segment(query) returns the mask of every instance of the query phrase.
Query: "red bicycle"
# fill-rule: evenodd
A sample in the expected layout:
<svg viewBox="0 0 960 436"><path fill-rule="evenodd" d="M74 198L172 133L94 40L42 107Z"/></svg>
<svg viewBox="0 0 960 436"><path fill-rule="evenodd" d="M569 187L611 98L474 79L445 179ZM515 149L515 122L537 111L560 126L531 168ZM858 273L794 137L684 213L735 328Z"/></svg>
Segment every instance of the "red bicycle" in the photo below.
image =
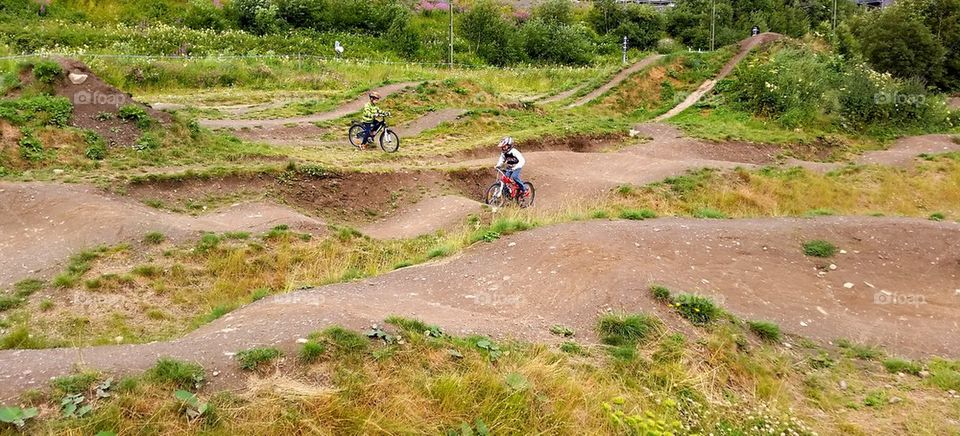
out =
<svg viewBox="0 0 960 436"><path fill-rule="evenodd" d="M512 201L522 208L532 206L535 198L535 190L533 185L529 182L524 182L526 190L524 195L519 195L519 185L512 179L505 174L499 167L494 167L498 173L499 180L493 184L486 190L485 199L485 204L496 207L503 207L508 201Z"/></svg>

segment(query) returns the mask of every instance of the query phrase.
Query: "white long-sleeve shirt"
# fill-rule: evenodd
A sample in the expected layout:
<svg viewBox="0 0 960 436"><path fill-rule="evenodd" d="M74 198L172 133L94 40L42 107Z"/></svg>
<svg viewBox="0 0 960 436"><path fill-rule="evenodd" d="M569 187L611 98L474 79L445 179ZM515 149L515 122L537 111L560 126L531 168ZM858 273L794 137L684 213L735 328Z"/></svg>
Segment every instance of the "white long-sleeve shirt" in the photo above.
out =
<svg viewBox="0 0 960 436"><path fill-rule="evenodd" d="M525 164L525 160L522 154L515 148L513 148L508 151L501 153L498 162L496 166L499 167L503 165L508 159L507 155L511 155L514 159L518 162L512 165L512 169L517 170L522 168Z"/></svg>

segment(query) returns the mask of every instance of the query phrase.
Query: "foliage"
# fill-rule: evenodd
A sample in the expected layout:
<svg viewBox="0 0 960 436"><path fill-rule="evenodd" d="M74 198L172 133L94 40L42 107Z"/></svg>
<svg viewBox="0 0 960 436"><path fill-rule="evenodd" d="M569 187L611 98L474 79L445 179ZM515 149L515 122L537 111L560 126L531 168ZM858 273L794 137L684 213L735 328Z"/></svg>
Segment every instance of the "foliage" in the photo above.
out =
<svg viewBox="0 0 960 436"><path fill-rule="evenodd" d="M642 220L647 219L656 218L656 213L649 209L625 209L620 212L619 217L623 219L632 220Z"/></svg>
<svg viewBox="0 0 960 436"><path fill-rule="evenodd" d="M695 325L703 325L708 324L717 318L720 314L720 310L711 299L703 296L692 294L680 294L674 298L673 305L681 316L685 318Z"/></svg>
<svg viewBox="0 0 960 436"><path fill-rule="evenodd" d="M837 247L828 241L822 240L811 240L809 241L805 241L802 245L804 254L808 256L824 258L831 257L837 252Z"/></svg>
<svg viewBox="0 0 960 436"><path fill-rule="evenodd" d="M38 81L47 84L51 84L59 80L64 74L63 70L59 64L53 61L40 61L33 65L33 74Z"/></svg>
<svg viewBox="0 0 960 436"><path fill-rule="evenodd" d="M195 389L200 387L204 381L204 370L201 365L195 363L182 361L170 358L161 358L157 362L146 374L146 378L151 381L168 385L183 389Z"/></svg>
<svg viewBox="0 0 960 436"><path fill-rule="evenodd" d="M241 369L250 370L256 369L262 365L274 360L281 356L281 352L275 348L253 348L245 350L236 353L235 358L238 364Z"/></svg>
<svg viewBox="0 0 960 436"><path fill-rule="evenodd" d="M669 289L663 286L653 285L649 288L654 299L660 302L668 302L672 301L671 294Z"/></svg>
<svg viewBox="0 0 960 436"><path fill-rule="evenodd" d="M203 417L206 417L210 412L212 410L209 403L200 401L199 397L195 394L188 391L180 390L174 391L174 397L180 404L180 409L188 419L193 420Z"/></svg>
<svg viewBox="0 0 960 436"><path fill-rule="evenodd" d="M84 133L84 139L87 146L84 152L84 156L92 160L102 160L106 158L107 152L106 144L102 138L93 131L87 129Z"/></svg>
<svg viewBox="0 0 960 436"><path fill-rule="evenodd" d="M0 422L13 425L19 429L24 427L27 421L38 416L38 412L37 408L5 407L0 407Z"/></svg>
<svg viewBox="0 0 960 436"><path fill-rule="evenodd" d="M41 161L45 159L45 150L43 144L31 132L25 131L23 135L18 142L19 146L19 154L22 159L26 161L35 162Z"/></svg>
<svg viewBox="0 0 960 436"><path fill-rule="evenodd" d="M8 99L0 100L0 118L8 120L16 126L28 126L33 127L48 126L65 127L72 115L73 107L68 98L57 96L38 95L34 96L27 96L15 99Z"/></svg>
<svg viewBox="0 0 960 436"><path fill-rule="evenodd" d="M771 342L776 342L780 340L781 336L781 332L779 326L773 322L765 321L749 321L748 324L750 330L763 340Z"/></svg>
<svg viewBox="0 0 960 436"><path fill-rule="evenodd" d="M125 121L134 122L139 128L144 129L150 127L151 120L145 109L139 105L131 103L124 106L119 109L117 114L119 118Z"/></svg>
<svg viewBox="0 0 960 436"><path fill-rule="evenodd" d="M922 368L921 365L913 361L897 358L890 358L883 360L882 364L887 371L893 373L903 373L915 375L919 374Z"/></svg>
<svg viewBox="0 0 960 436"><path fill-rule="evenodd" d="M619 346L646 342L662 331L662 322L654 316L643 314L612 313L603 315L598 319L596 329L602 342L608 345Z"/></svg>

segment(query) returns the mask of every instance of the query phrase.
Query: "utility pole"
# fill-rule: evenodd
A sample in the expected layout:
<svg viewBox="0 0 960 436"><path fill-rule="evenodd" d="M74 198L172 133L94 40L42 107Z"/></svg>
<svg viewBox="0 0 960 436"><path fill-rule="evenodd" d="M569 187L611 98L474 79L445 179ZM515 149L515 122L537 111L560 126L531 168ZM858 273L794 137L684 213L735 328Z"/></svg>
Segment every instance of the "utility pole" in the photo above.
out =
<svg viewBox="0 0 960 436"><path fill-rule="evenodd" d="M453 69L453 7L452 0L448 0L449 20L449 68Z"/></svg>
<svg viewBox="0 0 960 436"><path fill-rule="evenodd" d="M837 23L837 0L834 0L833 5L833 29L836 29Z"/></svg>
<svg viewBox="0 0 960 436"><path fill-rule="evenodd" d="M627 62L627 58L628 40L627 36L624 36L623 41L622 59L622 63L625 65Z"/></svg>
<svg viewBox="0 0 960 436"><path fill-rule="evenodd" d="M711 44L710 48L712 52L715 48L715 41L716 19L716 0L713 0L713 10L711 20Z"/></svg>

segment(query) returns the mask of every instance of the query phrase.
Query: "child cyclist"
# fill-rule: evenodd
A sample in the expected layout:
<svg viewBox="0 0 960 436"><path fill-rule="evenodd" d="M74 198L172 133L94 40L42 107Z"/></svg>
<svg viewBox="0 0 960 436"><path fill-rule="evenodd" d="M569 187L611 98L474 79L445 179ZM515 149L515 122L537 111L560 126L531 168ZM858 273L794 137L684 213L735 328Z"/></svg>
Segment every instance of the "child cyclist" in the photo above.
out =
<svg viewBox="0 0 960 436"><path fill-rule="evenodd" d="M519 188L519 196L522 197L528 195L525 184L520 177L521 170L525 163L523 155L514 146L514 140L510 137L505 137L500 141L499 146L501 153L498 161L496 167L503 168L504 174L518 184Z"/></svg>
<svg viewBox="0 0 960 436"><path fill-rule="evenodd" d="M359 149L364 150L368 144L372 139L373 134L380 128L382 122L376 118L383 114L377 103L381 98L380 94L374 91L369 93L369 102L363 107L362 114L363 138Z"/></svg>

